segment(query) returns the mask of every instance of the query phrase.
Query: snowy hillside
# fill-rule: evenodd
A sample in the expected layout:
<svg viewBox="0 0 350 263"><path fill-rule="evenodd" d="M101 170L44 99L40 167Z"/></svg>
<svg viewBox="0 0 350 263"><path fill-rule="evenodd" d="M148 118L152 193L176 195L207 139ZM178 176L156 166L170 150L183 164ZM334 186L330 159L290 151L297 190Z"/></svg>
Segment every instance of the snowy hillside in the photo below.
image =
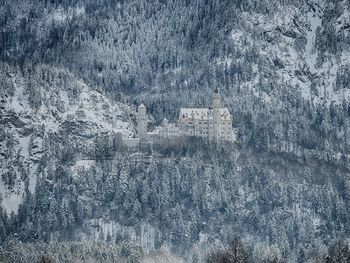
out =
<svg viewBox="0 0 350 263"><path fill-rule="evenodd" d="M0 5L0 262L73 261L146 263L161 262L251 262L255 263L266 262L339 262L341 257L350 262L350 76L350 0L342 0L134 0L126 1L104 0L71 0L67 1L5 0ZM149 132L160 126L165 117L171 124L178 119L180 108L210 108L214 87L219 87L222 104L232 115L232 124L236 137L234 143L215 143L191 137L145 144L130 149L116 141L112 148L107 133L113 131L135 136L135 105L142 101L147 107Z"/></svg>
<svg viewBox="0 0 350 263"><path fill-rule="evenodd" d="M48 72L46 66L38 66L32 74L35 82L35 94L30 94L31 90L28 83L28 79L6 64L2 64L1 71L1 76L4 83L10 83L10 87L0 90L1 101L0 116L0 121L2 128L0 132L0 166L1 176L0 185L2 204L7 212L17 212L18 206L27 189L33 193L36 185L37 176L42 176L48 169L40 166L41 161L49 156L53 156L50 141L55 137L68 136L73 147L82 149L81 155L88 149L92 147L94 137L98 134L118 131L131 136L134 132L134 127L130 117L133 112L131 108L121 103L114 103L105 96L91 88L83 82L75 79L72 75L61 69L50 69ZM42 74L48 74L39 81L34 78ZM66 133L68 128L70 132ZM54 163L55 159L50 161Z"/></svg>
<svg viewBox="0 0 350 263"><path fill-rule="evenodd" d="M271 103L271 99L266 101L266 93L261 90L261 83L268 83L270 77L262 66L261 61L275 70L273 80L277 89L281 86L287 86L293 91L300 92L303 98L314 103L326 102L329 104L333 102L339 104L344 100L349 101L350 95L349 87L337 88L343 77L344 72L350 65L349 24L349 7L345 1L338 2L337 7L341 11L332 13L334 5L323 1L307 1L299 5L276 5L273 11L267 15L259 10L253 11L249 9L240 14L241 25L231 31L232 46L240 52L247 52L256 57L257 62L247 62L247 57L242 57L243 62L231 55L218 61L220 65L230 66L235 63L245 62L247 64L251 63L253 79L243 84L253 89L257 96L261 96L264 101ZM339 42L346 42L335 53L325 49L321 45L326 36L332 37L328 31L330 27L335 29L334 37L340 37ZM278 96L273 98L279 100Z"/></svg>

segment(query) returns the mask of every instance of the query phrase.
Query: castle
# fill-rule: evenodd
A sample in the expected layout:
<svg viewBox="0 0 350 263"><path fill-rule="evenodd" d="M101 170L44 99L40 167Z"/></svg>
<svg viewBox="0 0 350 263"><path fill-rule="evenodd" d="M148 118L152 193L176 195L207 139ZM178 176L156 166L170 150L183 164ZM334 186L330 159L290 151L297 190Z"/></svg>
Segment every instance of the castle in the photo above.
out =
<svg viewBox="0 0 350 263"><path fill-rule="evenodd" d="M228 110L228 109L221 106L221 100L218 88L215 88L212 101L212 108L180 108L179 117L177 123L169 123L165 118L158 132L159 137L168 138L172 138L180 136L194 136L206 138L212 141L226 140L227 141L234 141L234 136L232 126L232 116ZM138 107L137 120L137 129L139 138L144 138L145 140L156 133L147 133L147 122L148 120L145 106L142 104Z"/></svg>
<svg viewBox="0 0 350 263"><path fill-rule="evenodd" d="M201 137L209 140L210 141L227 141L234 142L234 134L232 126L232 116L226 107L222 107L220 95L218 88L215 88L213 95L211 108L180 108L179 117L176 123L169 123L165 118L160 127L152 132L147 132L147 125L148 121L147 110L144 104L139 105L137 113L137 138L123 138L119 134L119 141L122 140L123 144L128 147L137 147L141 141L153 143L157 139L175 138L185 136L192 136Z"/></svg>

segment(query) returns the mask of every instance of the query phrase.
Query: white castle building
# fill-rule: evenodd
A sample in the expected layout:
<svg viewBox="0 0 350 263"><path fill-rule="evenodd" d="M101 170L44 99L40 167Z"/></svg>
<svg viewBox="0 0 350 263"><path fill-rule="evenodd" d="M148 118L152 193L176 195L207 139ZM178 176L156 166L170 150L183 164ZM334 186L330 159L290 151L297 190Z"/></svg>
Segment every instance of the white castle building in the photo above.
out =
<svg viewBox="0 0 350 263"><path fill-rule="evenodd" d="M180 108L179 117L177 123L170 123L165 119L157 132L153 132L151 133L147 132L147 124L148 120L146 108L142 103L138 108L137 119L137 130L139 139L151 140L156 137L165 138L174 138L182 136L194 136L206 138L212 141L234 141L234 134L232 126L232 116L228 110L228 109L221 106L221 102L219 90L216 88L213 95L212 106L211 108Z"/></svg>

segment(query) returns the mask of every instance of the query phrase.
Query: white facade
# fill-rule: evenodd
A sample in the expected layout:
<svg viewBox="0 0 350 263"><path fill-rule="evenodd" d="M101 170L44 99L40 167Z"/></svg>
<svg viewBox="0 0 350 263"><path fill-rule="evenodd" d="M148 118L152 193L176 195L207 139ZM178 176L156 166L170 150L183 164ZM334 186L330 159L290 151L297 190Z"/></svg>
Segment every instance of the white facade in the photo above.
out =
<svg viewBox="0 0 350 263"><path fill-rule="evenodd" d="M206 138L210 140L218 141L219 140L234 141L234 135L232 125L232 116L226 107L222 109L220 95L218 89L215 89L213 96L212 108L181 108L180 111L177 123L168 123L167 120L163 121L162 127L159 133L160 136L168 138L180 136L194 136Z"/></svg>
<svg viewBox="0 0 350 263"><path fill-rule="evenodd" d="M181 132L179 128L176 124L172 123L167 123L169 122L165 119L164 119L161 127L159 130L159 136L165 138L172 138L179 137L181 134Z"/></svg>
<svg viewBox="0 0 350 263"><path fill-rule="evenodd" d="M210 140L226 140L233 141L232 118L227 108L219 108L215 114L213 109L205 108L184 108L180 110L178 125L180 130L180 134L191 136L196 136L208 138Z"/></svg>

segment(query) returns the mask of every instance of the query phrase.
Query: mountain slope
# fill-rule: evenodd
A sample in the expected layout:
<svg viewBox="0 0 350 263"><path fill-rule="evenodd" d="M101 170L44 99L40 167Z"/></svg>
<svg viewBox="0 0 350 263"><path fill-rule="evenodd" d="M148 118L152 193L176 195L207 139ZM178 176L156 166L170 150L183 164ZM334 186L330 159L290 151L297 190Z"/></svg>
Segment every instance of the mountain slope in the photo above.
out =
<svg viewBox="0 0 350 263"><path fill-rule="evenodd" d="M132 112L131 108L121 103L115 103L76 78L66 70L40 65L33 68L26 68L24 74L6 64L2 64L0 76L5 84L0 92L1 100L0 116L1 130L0 167L1 175L0 186L4 207L7 212L16 211L26 189L33 193L35 188L37 176L43 176L47 171L47 167L42 167L43 160L51 158L50 162L57 163L55 159L63 154L58 152L70 147L75 150L79 150L81 156L94 150L94 139L99 134L119 131L129 135L135 133L131 117Z"/></svg>
<svg viewBox="0 0 350 263"><path fill-rule="evenodd" d="M7 244L1 255L18 250L52 250L52 241L74 252L75 241L81 241L83 250L94 251L90 240L103 240L109 243L126 244L120 255L113 254L114 247L102 245L117 258L126 258L135 252L138 262L141 250L147 254L145 261L168 259L192 262L206 261L213 251L230 251L230 243L235 240L251 261L304 262L321 258L336 239L345 239L349 236L350 192L350 103L349 99L350 73L349 0L290 0L192 0L132 0L128 1L100 0L40 1L3 1L0 6L0 191L1 195L0 220L0 244ZM121 150L110 152L101 136L113 130L134 135L134 113L131 105L144 101L149 110L152 128L166 118L174 122L181 107L209 107L214 86L220 87L223 103L233 114L233 127L237 132L236 144L218 145L191 138L181 143L160 144L136 152ZM177 256L160 251L164 246ZM108 151L108 156L99 153L101 148ZM34 245L42 240L48 244ZM18 240L19 244L12 245L12 240Z"/></svg>

